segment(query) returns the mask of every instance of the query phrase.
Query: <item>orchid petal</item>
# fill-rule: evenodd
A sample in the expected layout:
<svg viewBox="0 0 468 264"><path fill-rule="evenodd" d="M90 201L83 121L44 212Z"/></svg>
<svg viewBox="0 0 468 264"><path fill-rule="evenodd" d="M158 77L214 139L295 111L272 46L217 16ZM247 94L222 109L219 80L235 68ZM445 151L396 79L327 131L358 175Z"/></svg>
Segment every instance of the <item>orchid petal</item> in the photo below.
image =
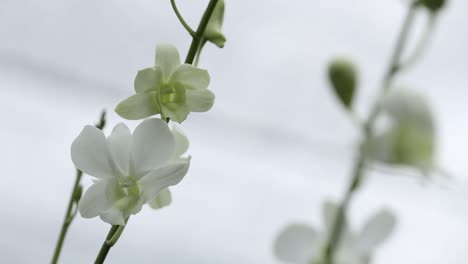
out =
<svg viewBox="0 0 468 264"><path fill-rule="evenodd" d="M180 64L180 59L178 51L176 47L172 45L168 44L159 44L161 45L157 45L156 50L155 63L156 65L161 67L163 79L166 81L170 78L171 75L174 71Z"/></svg>
<svg viewBox="0 0 468 264"><path fill-rule="evenodd" d="M290 225L280 232L279 236L276 238L274 246L274 252L278 259L289 263L302 264L307 264L314 260L319 254L318 250L320 246L317 231L308 226L300 224L293 224Z"/></svg>
<svg viewBox="0 0 468 264"><path fill-rule="evenodd" d="M157 66L153 68L148 68L138 71L137 75L134 82L135 91L138 93L142 93L147 92L153 90L157 90L162 84L163 80L161 67Z"/></svg>
<svg viewBox="0 0 468 264"><path fill-rule="evenodd" d="M82 198L80 199L78 208L80 213L82 217L87 218L92 218L97 216L103 211L107 210L112 206L112 202L107 198L106 193L107 195L107 190L111 180L103 179L105 180L99 180L89 187Z"/></svg>
<svg viewBox="0 0 468 264"><path fill-rule="evenodd" d="M195 90L206 89L210 82L210 77L207 70L200 69L195 67L189 64L182 64L176 68L171 77L169 83L176 85L182 85L186 89L191 89Z"/></svg>
<svg viewBox="0 0 468 264"><path fill-rule="evenodd" d="M138 181L143 191L143 194L147 202L151 201L156 198L160 191L168 187L176 184L180 182L187 173L190 165L189 161L185 162L181 162L173 163L152 171L151 171Z"/></svg>
<svg viewBox="0 0 468 264"><path fill-rule="evenodd" d="M122 175L120 176L125 176L129 175L130 155L130 150L132 142L132 137L130 131L126 125L122 123L120 123L115 126L107 140L110 152L111 155L117 167L119 168Z"/></svg>
<svg viewBox="0 0 468 264"><path fill-rule="evenodd" d="M157 92L150 92L148 93L138 93L130 97L119 103L115 109L116 113L123 118L130 120L136 120L145 118L160 113L160 109L157 98Z"/></svg>
<svg viewBox="0 0 468 264"><path fill-rule="evenodd" d="M156 198L149 202L150 207L154 209L159 209L167 206L171 204L172 200L172 196L170 191L169 188L164 188L166 189L161 190L157 196Z"/></svg>
<svg viewBox="0 0 468 264"><path fill-rule="evenodd" d="M78 169L89 175L99 178L113 177L115 171L110 161L110 157L106 140L106 138L102 131L95 127L87 125L84 128L72 144L71 149L71 157L73 162Z"/></svg>
<svg viewBox="0 0 468 264"><path fill-rule="evenodd" d="M205 112L211 109L214 103L215 96L210 90L204 89L202 90L187 90L186 93L186 103L188 107L188 109L192 112Z"/></svg>
<svg viewBox="0 0 468 264"><path fill-rule="evenodd" d="M138 176L142 176L140 173L159 167L166 162L167 162L174 152L175 142L174 137L167 124L167 123L160 119L154 118L145 120L139 125L136 128L133 134L132 156L133 156L134 167L137 171Z"/></svg>
<svg viewBox="0 0 468 264"><path fill-rule="evenodd" d="M382 210L370 219L365 225L362 230L358 239L358 245L362 250L370 253L374 249L386 239L392 232L396 224L396 218L391 211L387 210Z"/></svg>

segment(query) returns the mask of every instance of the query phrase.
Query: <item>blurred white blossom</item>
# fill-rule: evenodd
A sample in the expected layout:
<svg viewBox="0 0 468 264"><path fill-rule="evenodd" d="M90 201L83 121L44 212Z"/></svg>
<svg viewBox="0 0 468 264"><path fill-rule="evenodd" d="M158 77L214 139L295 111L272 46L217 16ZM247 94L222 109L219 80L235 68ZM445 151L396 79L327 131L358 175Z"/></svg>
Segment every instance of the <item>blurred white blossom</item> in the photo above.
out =
<svg viewBox="0 0 468 264"><path fill-rule="evenodd" d="M281 260L287 263L298 264L322 264L324 251L338 207L337 205L330 202L325 202L323 206L323 214L324 222L326 227L324 231L319 231L310 226L303 224L291 224L281 231L274 243L274 254ZM394 228L396 220L393 214L388 210L382 210L368 220L360 232L355 233L349 230L346 220L343 227L342 238L335 254L335 264L366 264L370 262L374 249L388 237Z"/></svg>
<svg viewBox="0 0 468 264"><path fill-rule="evenodd" d="M382 103L382 114L390 120L390 124L384 129L368 140L364 145L366 153L370 159L392 165L407 166L414 167L423 170L429 170L434 166L435 152L435 127L431 110L429 104L423 96L413 91L405 89L391 91L384 99Z"/></svg>

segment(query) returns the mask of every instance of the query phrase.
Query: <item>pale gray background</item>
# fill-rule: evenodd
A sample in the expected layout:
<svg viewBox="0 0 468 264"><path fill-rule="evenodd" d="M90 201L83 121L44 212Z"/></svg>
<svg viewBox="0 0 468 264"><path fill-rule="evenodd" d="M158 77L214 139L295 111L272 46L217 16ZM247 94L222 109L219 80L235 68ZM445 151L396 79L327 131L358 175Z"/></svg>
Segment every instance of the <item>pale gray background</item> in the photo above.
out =
<svg viewBox="0 0 468 264"><path fill-rule="evenodd" d="M280 229L292 221L300 221L321 226L320 205L325 197L339 198L349 175L353 150L358 134L328 89L323 67L332 55L349 55L360 65L361 85L358 96L359 112L365 114L372 100L405 11L404 1L394 0L266 1L227 1L224 32L229 40L222 51L209 44L202 55L201 67L208 68L213 79L210 87L216 94L216 104L209 113L191 115L184 127L191 140L192 167L186 179L173 190L174 204L162 211L144 210L132 219L122 238L109 255L108 263L276 263L271 250L272 241ZM168 0L67 0L1 0L0 5L0 118L2 125L0 132L2 184L0 199L4 205L0 217L0 263L48 263L54 247L74 176L74 171L69 154L70 144L85 124L94 123L103 106L110 110L107 130L121 120L112 110L118 102L131 94L135 71L152 65L155 45L162 42L175 43L184 57L191 40L173 14ZM418 67L399 78L398 84L423 90L433 104L439 123L439 162L456 176L449 188L425 184L415 177L372 174L352 207L352 223L355 228L376 209L385 206L393 209L400 216L397 230L376 254L375 263L467 264L468 179L467 118L468 1L452 0L440 20L428 54ZM109 227L98 219L88 220L78 217L70 230L61 259L61 263L92 263ZM196 25L207 1L178 1L182 12L190 24ZM416 34L423 27L426 17L423 13L418 18Z"/></svg>

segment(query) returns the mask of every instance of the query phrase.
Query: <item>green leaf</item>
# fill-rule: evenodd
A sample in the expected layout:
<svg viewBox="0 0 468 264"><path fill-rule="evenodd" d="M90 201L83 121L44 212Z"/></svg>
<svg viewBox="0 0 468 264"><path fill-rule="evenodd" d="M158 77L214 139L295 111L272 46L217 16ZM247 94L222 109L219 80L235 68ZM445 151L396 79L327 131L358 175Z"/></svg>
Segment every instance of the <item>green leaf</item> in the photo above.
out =
<svg viewBox="0 0 468 264"><path fill-rule="evenodd" d="M328 71L328 76L335 94L339 100L346 108L350 109L352 106L354 96L357 84L357 73L355 68L352 62L348 60L344 59L335 59L329 64Z"/></svg>

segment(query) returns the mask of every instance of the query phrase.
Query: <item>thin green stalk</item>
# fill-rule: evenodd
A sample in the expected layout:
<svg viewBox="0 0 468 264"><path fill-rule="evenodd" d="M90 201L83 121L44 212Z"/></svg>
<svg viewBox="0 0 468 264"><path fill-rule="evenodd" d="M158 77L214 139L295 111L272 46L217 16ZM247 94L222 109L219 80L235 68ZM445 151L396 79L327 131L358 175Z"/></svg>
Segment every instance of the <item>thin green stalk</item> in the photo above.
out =
<svg viewBox="0 0 468 264"><path fill-rule="evenodd" d="M418 62L421 58L427 48L428 45L430 41L429 41L434 31L435 26L437 19L437 15L430 15L429 19L424 32L419 42L415 47L415 48L412 53L404 63L401 63L400 67L400 71L409 68Z"/></svg>
<svg viewBox="0 0 468 264"><path fill-rule="evenodd" d="M202 41L205 30L218 1L219 0L210 0L210 1L204 13L199 25L195 34L196 35L192 37L192 41L188 52L185 61L185 63L189 64L193 64L195 56L199 47L200 42Z"/></svg>
<svg viewBox="0 0 468 264"><path fill-rule="evenodd" d="M389 65L382 82L380 96L374 105L367 119L364 124L364 141L371 137L372 137L374 124L380 112L380 99L387 93L390 88L395 76L401 71L401 65L400 63L403 51L406 45L409 32L413 22L417 7L418 6L412 3L405 18L390 61ZM343 225L345 221L349 204L351 203L355 193L361 184L365 173L365 161L366 163L365 153L360 149L358 155L355 161L350 183L347 189L340 205L332 227L328 242L325 248L324 263L327 264L334 264L334 254L339 245L341 237Z"/></svg>
<svg viewBox="0 0 468 264"><path fill-rule="evenodd" d="M203 48L207 41L203 38L200 42L196 54L193 64L196 68L198 66L201 55Z"/></svg>
<svg viewBox="0 0 468 264"><path fill-rule="evenodd" d="M75 216L78 209L78 203L81 196L81 193L78 194L79 190L81 187L80 182L82 177L82 173L80 170L76 170L76 176L72 191L70 197L66 212L57 242L53 255L51 262L53 264L57 264L63 245L68 229ZM95 126L102 130L105 125L105 109L101 114L99 123Z"/></svg>
<svg viewBox="0 0 468 264"><path fill-rule="evenodd" d="M184 63L193 64L196 55L200 45L201 41L203 41L203 35L210 18L218 1L219 0L210 0L210 1L204 13L196 32L192 36L192 41ZM95 264L103 264L111 248L118 240L123 231L123 228L118 228L121 227L117 225L113 225L110 229L106 238L101 248L95 261ZM165 118L166 122L169 123L169 119ZM177 10L176 14L179 18L178 12ZM179 21L182 17L180 15ZM173 1L170 2L173 3Z"/></svg>
<svg viewBox="0 0 468 264"><path fill-rule="evenodd" d="M72 214L72 207L77 206L76 203L75 194L80 182L82 176L82 172L80 170L76 170L76 175L75 182L73 186L66 212L62 226L56 246L54 252L53 257L51 262L52 264L56 264L60 255L66 235L69 227L73 219Z"/></svg>
<svg viewBox="0 0 468 264"><path fill-rule="evenodd" d="M171 4L174 11L177 17L180 22L192 37L196 36L195 35L195 33L192 29L186 22L180 13L175 2L175 0L171 0Z"/></svg>
<svg viewBox="0 0 468 264"><path fill-rule="evenodd" d="M94 263L97 264L105 263L104 262L110 249L117 241L113 241L115 242L112 244L108 243L108 240L112 238L118 230L120 226L118 225L113 225L110 229L107 236L106 237L105 241L104 241L97 257Z"/></svg>

